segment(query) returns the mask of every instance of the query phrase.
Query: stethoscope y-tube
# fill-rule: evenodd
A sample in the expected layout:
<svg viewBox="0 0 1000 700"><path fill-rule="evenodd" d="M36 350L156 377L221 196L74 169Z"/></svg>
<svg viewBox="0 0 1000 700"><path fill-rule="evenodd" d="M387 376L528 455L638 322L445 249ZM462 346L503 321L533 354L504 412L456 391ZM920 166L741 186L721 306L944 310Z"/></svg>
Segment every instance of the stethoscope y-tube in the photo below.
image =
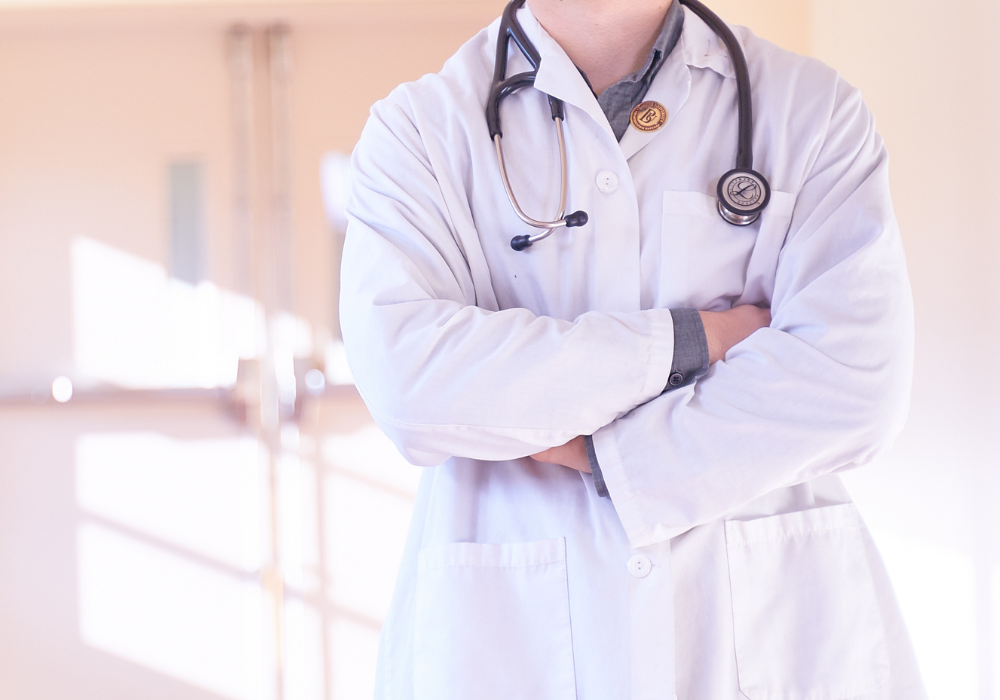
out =
<svg viewBox="0 0 1000 700"><path fill-rule="evenodd" d="M499 109L501 100L523 87L533 86L541 59L537 50L524 33L516 18L516 12L526 0L511 0L502 14L492 85L486 106L486 118L490 136L494 144L503 185L514 211L523 222L542 231L536 234L514 236L510 246L517 251L523 250L562 227L568 228L585 225L589 216L582 210L565 215L568 175L564 129L565 111L561 100L548 95L551 116L556 125L560 159L561 179L559 208L556 219L549 221L537 220L527 215L519 205L513 192L506 169L501 143L502 133ZM736 166L721 177L717 186L718 210L723 219L729 223L742 226L754 223L770 200L770 189L766 179L752 168L752 101L748 68L744 53L731 30L720 18L698 0L677 0L691 9L721 38L731 56L737 83L738 125L738 142ZM533 70L506 77L509 45L513 39L530 64Z"/></svg>
<svg viewBox="0 0 1000 700"><path fill-rule="evenodd" d="M528 216L519 205L513 192L506 169L501 145L502 137L499 110L501 100L521 88L533 85L540 62L540 57L535 47L525 35L515 16L516 11L523 5L524 0L512 0L505 9L502 17L492 85L486 108L486 115L490 136L494 144L504 189L515 212L522 221L535 228L543 229L540 234L515 236L511 241L511 248L520 251L549 236L556 228L581 226L587 223L588 217L584 211L578 211L565 216L568 175L565 140L563 128L564 114L563 102L548 94L551 117L556 124L560 159L561 180L559 209L556 219L551 221L541 221ZM531 65L533 70L505 78L509 45L512 38Z"/></svg>

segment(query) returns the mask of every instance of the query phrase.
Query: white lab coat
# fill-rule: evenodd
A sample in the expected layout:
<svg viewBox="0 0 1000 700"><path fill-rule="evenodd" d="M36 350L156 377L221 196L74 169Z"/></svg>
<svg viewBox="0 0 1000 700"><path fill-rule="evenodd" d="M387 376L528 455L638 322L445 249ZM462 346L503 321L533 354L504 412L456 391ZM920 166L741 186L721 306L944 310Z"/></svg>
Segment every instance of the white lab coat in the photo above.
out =
<svg viewBox="0 0 1000 700"><path fill-rule="evenodd" d="M905 419L911 373L912 307L903 252L889 197L885 150L860 95L831 70L740 30L753 83L755 168L769 177L773 199L756 225L730 226L716 212L715 183L733 165L736 146L736 90L730 59L711 29L687 10L683 34L645 96L667 107L667 125L651 134L631 129L617 142L593 94L567 56L525 8L519 19L543 57L535 85L503 103L504 145L514 189L528 214L551 218L559 196L558 150L543 91L565 100L569 163L569 211L584 209L591 219L585 227L559 231L523 253L510 250L510 238L526 232L505 197L484 116L499 23L474 36L438 73L402 86L375 106L354 155L355 186L343 262L341 316L348 356L356 381L376 421L412 463L430 467L423 475L397 588L381 641L377 697L389 700L605 700L613 698L703 700L826 700L924 697L913 655L879 556L836 471L868 462L889 446ZM735 347L693 385L663 393L672 363L671 308L726 309L737 303L771 304L774 322ZM612 498L598 498L591 476L524 457L590 433ZM510 73L527 66L513 48Z"/></svg>

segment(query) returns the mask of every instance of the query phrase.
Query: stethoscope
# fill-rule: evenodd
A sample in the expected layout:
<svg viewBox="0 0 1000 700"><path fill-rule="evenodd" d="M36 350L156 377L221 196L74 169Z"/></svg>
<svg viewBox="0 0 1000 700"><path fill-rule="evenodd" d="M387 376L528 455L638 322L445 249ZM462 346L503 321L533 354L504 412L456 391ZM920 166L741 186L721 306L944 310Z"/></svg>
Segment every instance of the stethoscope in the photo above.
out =
<svg viewBox="0 0 1000 700"><path fill-rule="evenodd" d="M517 235L511 241L511 248L520 251L547 237L558 228L583 226L588 222L588 215L582 209L565 215L568 176L565 140L563 129L565 114L563 101L548 95L551 116L556 125L561 171L560 203L557 217L550 221L537 220L527 215L517 202L507 174L501 145L502 135L499 110L501 100L520 89L534 84L540 62L540 55L516 19L516 12L526 0L511 0L503 12L497 45L495 66L492 84L486 107L486 119L495 150L504 187L513 209L523 222L542 231L533 235ZM753 224L770 200L770 187L764 176L752 169L752 108L749 76L745 56L734 35L722 20L698 0L679 0L709 25L725 44L730 54L736 76L738 105L738 145L735 168L725 173L717 185L718 211L726 222L740 226ZM530 71L506 77L508 51L510 39L514 40L532 67Z"/></svg>

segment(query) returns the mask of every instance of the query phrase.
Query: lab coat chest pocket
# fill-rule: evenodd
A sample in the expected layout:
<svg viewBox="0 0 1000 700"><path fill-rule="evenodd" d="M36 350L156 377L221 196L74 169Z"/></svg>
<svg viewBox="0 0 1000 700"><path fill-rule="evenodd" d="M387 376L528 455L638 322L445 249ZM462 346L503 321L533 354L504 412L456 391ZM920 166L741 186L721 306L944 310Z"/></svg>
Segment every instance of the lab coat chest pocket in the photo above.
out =
<svg viewBox="0 0 1000 700"><path fill-rule="evenodd" d="M564 538L513 544L454 543L430 548L419 554L415 631L415 700L506 700L538 698L549 700L573 700L576 695Z"/></svg>
<svg viewBox="0 0 1000 700"><path fill-rule="evenodd" d="M663 195L663 204L659 306L687 306L707 310L722 310L743 303L770 305L778 257L788 230L794 199L793 195L783 192L772 192L770 203L755 224L743 227L727 223L719 216L717 199L698 192L665 191Z"/></svg>
<svg viewBox="0 0 1000 700"><path fill-rule="evenodd" d="M884 630L863 540L864 526L854 505L850 503L747 521L727 521L726 530L739 683L741 691L752 700L837 700L874 697L888 675L888 658Z"/></svg>

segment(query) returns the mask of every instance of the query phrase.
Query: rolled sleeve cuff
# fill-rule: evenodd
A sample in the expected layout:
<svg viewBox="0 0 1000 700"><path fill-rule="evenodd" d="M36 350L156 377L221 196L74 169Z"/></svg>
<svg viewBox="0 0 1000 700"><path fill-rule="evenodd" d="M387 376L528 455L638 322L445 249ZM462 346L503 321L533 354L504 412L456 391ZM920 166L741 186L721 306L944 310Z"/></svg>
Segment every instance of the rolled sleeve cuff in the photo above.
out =
<svg viewBox="0 0 1000 700"><path fill-rule="evenodd" d="M636 493L629 482L628 476L624 468L623 457L620 452L616 434L616 424L612 423L594 433L588 445L588 454L593 450L593 459L596 463L599 454L604 466L601 472L601 483L605 491L609 494L614 491L614 505L629 536L643 527L639 494Z"/></svg>
<svg viewBox="0 0 1000 700"><path fill-rule="evenodd" d="M597 494L602 497L609 498L610 494L604 481L603 477L597 457L592 436L584 436L589 464L593 478Z"/></svg>
<svg viewBox="0 0 1000 700"><path fill-rule="evenodd" d="M649 338L648 353L645 365L641 368L645 373L645 381L641 391L643 402L650 400L663 392L664 386L668 384L674 356L674 341L676 334L672 312L666 309L653 309L648 311L649 317Z"/></svg>
<svg viewBox="0 0 1000 700"><path fill-rule="evenodd" d="M651 504L641 491L637 490L631 481L629 471L625 469L625 457L622 453L623 448L631 453L627 446L620 445L617 425L613 423L593 433L593 442L595 457L599 454L602 465L602 482L609 495L631 545L636 548L647 546L669 539L684 532L684 528L665 529L656 523L659 508L651 509Z"/></svg>
<svg viewBox="0 0 1000 700"><path fill-rule="evenodd" d="M673 322L673 357L670 373L664 390L667 391L688 385L707 372L709 365L709 351L703 324L699 312L693 308L671 309L671 315Z"/></svg>

